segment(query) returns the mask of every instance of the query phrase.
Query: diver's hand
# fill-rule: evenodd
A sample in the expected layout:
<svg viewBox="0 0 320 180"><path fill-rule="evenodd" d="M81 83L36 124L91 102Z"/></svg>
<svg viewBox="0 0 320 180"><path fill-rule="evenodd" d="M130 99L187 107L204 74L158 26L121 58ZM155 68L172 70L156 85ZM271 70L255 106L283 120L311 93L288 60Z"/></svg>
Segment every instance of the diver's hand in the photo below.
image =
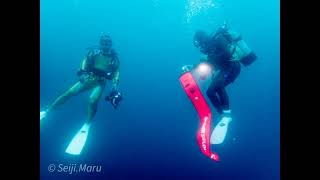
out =
<svg viewBox="0 0 320 180"><path fill-rule="evenodd" d="M114 91L113 89L109 96L105 97L106 102L107 101L111 101L110 102L115 109L116 109L120 102L123 98L122 97L122 93L119 91L114 89Z"/></svg>
<svg viewBox="0 0 320 180"><path fill-rule="evenodd" d="M89 75L84 73L84 74L79 75L79 79L80 83L84 83L88 80L89 76Z"/></svg>
<svg viewBox="0 0 320 180"><path fill-rule="evenodd" d="M79 71L78 69L77 75L79 79L80 82L83 83L84 83L90 79L91 75L92 75L94 74L90 72L82 69L80 69Z"/></svg>

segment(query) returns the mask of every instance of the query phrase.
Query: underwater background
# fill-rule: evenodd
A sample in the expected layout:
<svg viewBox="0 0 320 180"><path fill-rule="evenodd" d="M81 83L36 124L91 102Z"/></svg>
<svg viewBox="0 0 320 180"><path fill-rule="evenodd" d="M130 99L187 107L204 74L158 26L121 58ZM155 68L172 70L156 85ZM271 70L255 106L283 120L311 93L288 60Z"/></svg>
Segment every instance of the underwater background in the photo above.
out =
<svg viewBox="0 0 320 180"><path fill-rule="evenodd" d="M89 92L85 92L71 99L41 122L40 135L41 150L40 157L40 180L55 179L104 179L108 180L149 179L242 180L280 180L280 0L120 0L40 0L40 107L43 108L77 81L76 73L88 47L97 45L101 32L108 33L112 38L115 49L118 53L121 64L121 79L120 86L125 98L116 110L103 98L111 91L108 85L99 103L99 106L85 146L80 156L66 155L65 150L73 137L82 126L86 117ZM258 57L257 61L248 67L242 67L241 73L234 83L227 87L233 116L225 142L220 145L211 146L212 150L220 155L221 161L217 163L204 156L200 151L196 139L196 134L199 124L199 119L193 106L182 89L178 79L183 65L197 63L201 54L193 45L192 40L195 30L202 29L212 33L226 21L233 30L239 32ZM49 164L72 166L82 164L101 166L101 172L91 173L76 173L48 172ZM208 81L199 83L204 92L208 85ZM214 111L214 126L217 121Z"/></svg>

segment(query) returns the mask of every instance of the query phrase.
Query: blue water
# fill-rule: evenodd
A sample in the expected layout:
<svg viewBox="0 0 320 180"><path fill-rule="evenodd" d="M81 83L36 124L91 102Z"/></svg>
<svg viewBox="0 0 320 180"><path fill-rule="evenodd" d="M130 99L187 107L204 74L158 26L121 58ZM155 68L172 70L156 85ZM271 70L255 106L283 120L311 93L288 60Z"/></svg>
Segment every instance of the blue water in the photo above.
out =
<svg viewBox="0 0 320 180"><path fill-rule="evenodd" d="M119 54L121 65L121 88L125 97L116 111L102 99L99 103L99 108L81 156L70 156L64 152L69 142L84 122L87 110L88 92L76 96L50 115L41 124L41 175L41 179L94 179L124 180L131 179L158 179L169 180L173 179L218 180L275 180L280 179L280 70L280 4L278 0L149 0L133 0L129 1L117 0L41 0L40 40L41 46L40 107L45 106L77 81L76 73L88 47L97 44L101 31L109 33L114 41L114 47ZM225 143L211 148L221 156L221 162L215 163L201 153L196 141L196 133L199 123L195 110L180 86L178 79L182 65L196 63L201 54L192 44L193 33L199 28L211 32L217 29L224 21L241 34L250 47L254 50L259 59L248 68L243 68L239 77L234 83L227 87L230 97L233 119ZM76 165L82 164L102 166L101 172L91 173L77 173L49 172L47 167L51 164ZM109 93L108 86L103 97ZM202 84L204 91L206 86Z"/></svg>

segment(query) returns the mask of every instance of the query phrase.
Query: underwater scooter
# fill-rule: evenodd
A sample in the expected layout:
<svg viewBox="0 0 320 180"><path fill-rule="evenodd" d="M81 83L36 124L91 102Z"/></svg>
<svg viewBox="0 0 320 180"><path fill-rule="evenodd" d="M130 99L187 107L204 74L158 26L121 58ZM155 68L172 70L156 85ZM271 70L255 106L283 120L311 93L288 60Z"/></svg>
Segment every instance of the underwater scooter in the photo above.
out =
<svg viewBox="0 0 320 180"><path fill-rule="evenodd" d="M219 157L217 153L212 152L210 148L210 127L212 119L212 114L210 108L205 99L191 72L191 67L189 66L185 66L181 69L183 70L182 74L179 78L179 80L181 84L183 89L194 106L198 114L200 121L200 126L197 132L197 141L200 149L203 154L211 159L215 161L219 161Z"/></svg>

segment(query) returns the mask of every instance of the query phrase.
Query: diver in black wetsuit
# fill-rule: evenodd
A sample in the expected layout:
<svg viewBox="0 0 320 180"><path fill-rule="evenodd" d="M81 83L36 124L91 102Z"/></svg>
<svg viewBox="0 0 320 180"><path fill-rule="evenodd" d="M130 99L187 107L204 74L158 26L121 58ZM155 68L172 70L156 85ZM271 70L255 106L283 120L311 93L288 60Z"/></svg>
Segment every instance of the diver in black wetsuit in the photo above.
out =
<svg viewBox="0 0 320 180"><path fill-rule="evenodd" d="M218 113L222 115L223 122L221 126L225 125L225 120L227 123L232 121L231 112L229 104L229 98L225 88L229 84L234 82L239 75L241 70L241 63L245 66L249 65L256 60L256 56L246 44L242 39L240 35L230 30L224 24L211 38L206 32L202 31L197 31L194 36L193 42L196 47L207 57L200 59L201 62L205 62L213 68L215 73L213 74L212 81L206 93L213 105L216 109ZM202 77L203 79L207 77Z"/></svg>

